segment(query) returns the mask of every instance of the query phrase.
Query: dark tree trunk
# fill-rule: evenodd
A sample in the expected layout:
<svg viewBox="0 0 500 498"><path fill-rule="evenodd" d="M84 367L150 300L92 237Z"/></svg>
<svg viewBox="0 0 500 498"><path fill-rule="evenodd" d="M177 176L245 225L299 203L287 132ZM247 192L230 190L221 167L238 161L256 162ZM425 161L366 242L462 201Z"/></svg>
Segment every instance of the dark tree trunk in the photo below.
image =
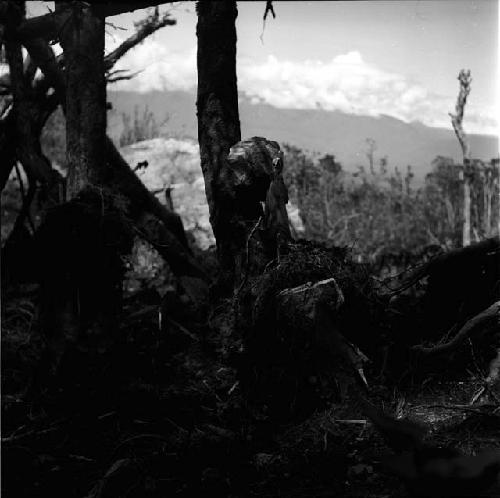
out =
<svg viewBox="0 0 500 498"><path fill-rule="evenodd" d="M114 193L105 187L107 176L106 145L106 83L104 73L104 18L95 15L90 7L83 2L72 2L71 5L58 4L58 8L71 8L71 13L60 30L60 39L65 53L66 77L64 106L66 113L67 166L68 170L67 192L71 200L51 210L47 215L37 235L40 264L41 304L40 314L42 331L48 341L50 355L50 366L66 377L72 377L79 359L84 363L100 357L98 353L109 352L116 342L117 323L121 305L122 268L120 255L130 250L130 237L119 206L115 206ZM122 238L128 243L120 244Z"/></svg>
<svg viewBox="0 0 500 498"><path fill-rule="evenodd" d="M66 94L65 98L66 116L66 132L68 171L67 189L70 198L89 185L102 185L105 176L106 124L106 84L104 66L104 34L105 18L94 13L92 9L81 2L76 2L72 7L71 14L62 28L60 37L65 56ZM61 8L68 7L63 2Z"/></svg>
<svg viewBox="0 0 500 498"><path fill-rule="evenodd" d="M49 161L42 155L39 139L39 132L35 118L32 112L31 102L35 97L34 92L25 76L21 44L13 38L12 33L24 17L24 4L15 5L9 2L9 10L5 48L9 69L13 98L13 107L9 115L12 114L12 121L6 119L5 127L14 125L16 132L15 137L10 130L5 129L5 139L13 139L17 158L23 166L29 179L30 185L34 189L36 181L48 185L51 180L51 167ZM12 144L5 144L7 148L7 153L5 171L7 178L13 165L12 155L8 152L12 152Z"/></svg>
<svg viewBox="0 0 500 498"><path fill-rule="evenodd" d="M198 69L198 93L197 100L198 122L198 136L200 147L201 165L203 172L211 223L217 243L218 256L222 271L233 281L235 265L232 247L236 234L232 233L231 212L232 206L223 199L218 185L223 171L226 167L226 160L230 147L241 139L238 105L236 66L236 35L235 22L237 15L236 1L232 0L204 1L197 3L198 21L197 27L198 47L197 61Z"/></svg>

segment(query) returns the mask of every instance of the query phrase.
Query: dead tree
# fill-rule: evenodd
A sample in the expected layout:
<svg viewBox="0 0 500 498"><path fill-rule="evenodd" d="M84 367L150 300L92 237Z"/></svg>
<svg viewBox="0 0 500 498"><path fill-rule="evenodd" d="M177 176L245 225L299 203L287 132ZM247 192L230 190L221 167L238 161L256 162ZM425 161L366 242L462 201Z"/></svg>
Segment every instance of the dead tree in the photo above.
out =
<svg viewBox="0 0 500 498"><path fill-rule="evenodd" d="M123 158L110 139L105 136L104 146L101 150L101 170L107 171L104 180L114 189L119 191L130 201L129 214L136 225L138 234L147 238L167 261L176 275L190 275L205 278L204 272L194 260L189 249L180 217L166 208L148 191ZM23 42L33 63L41 69L43 75L31 84L36 96L29 100L30 109L38 126L37 130L41 130L46 120L61 102L64 112L66 105L66 84L65 57L64 53L56 58L47 40L57 39L60 32L59 27L71 21L72 9L61 6L53 13L19 22L7 32L11 40ZM119 47L104 58L104 71L110 76L113 66L119 58L150 34L163 26L175 24L168 14L160 16L156 10L138 26L138 31L128 39ZM18 136L12 112L8 112L0 122L0 148L5 157L16 157L12 147ZM97 15L111 15L148 6L152 2L136 2L129 4L105 4L93 5L90 10ZM6 25L10 22L9 12L17 8L16 2L0 2L0 22ZM13 166L13 161L3 161L0 169L1 187L3 188ZM9 74L0 78L0 87L3 93L13 92ZM49 94L51 87L56 91Z"/></svg>
<svg viewBox="0 0 500 498"><path fill-rule="evenodd" d="M455 133L462 149L463 163L463 169L460 174L463 184L463 229L462 240L463 246L468 246L471 241L471 166L470 147L468 139L462 125L465 106L470 90L471 79L470 70L461 70L458 77L460 88L455 108L455 114L449 113Z"/></svg>
<svg viewBox="0 0 500 498"><path fill-rule="evenodd" d="M105 11L83 2L58 3L55 13L25 21L22 9L13 2L1 2L0 19L8 28L10 74L7 85L14 96L14 114L6 116L15 125L16 141L24 147L21 152L35 150L33 154L20 155L20 147L16 148L26 170L40 172L32 158L39 159L42 155L36 147L41 128L36 129L60 103L66 116L67 155L70 202L49 212L37 234L41 296L40 324L49 345L50 366L58 366L72 346L83 341L89 351L108 350L116 338L113 334L120 306L122 269L120 255L129 250L134 231L152 242L170 264L175 274L203 276L203 272L192 258L179 217L162 206L137 178L106 135L106 74L122 54L161 24L156 10L152 21L154 26L142 26L122 50L113 52L107 63L104 57L104 35ZM56 58L47 41L54 38L61 40L65 56ZM24 71L20 43L27 48L30 63ZM43 77L34 82L33 65L41 69ZM30 184L30 188L46 180L39 173ZM27 84L37 98L28 98L24 80L29 77ZM43 162L48 178L52 175L50 164ZM114 202L121 195L128 199L126 203ZM34 108L36 120L28 112Z"/></svg>

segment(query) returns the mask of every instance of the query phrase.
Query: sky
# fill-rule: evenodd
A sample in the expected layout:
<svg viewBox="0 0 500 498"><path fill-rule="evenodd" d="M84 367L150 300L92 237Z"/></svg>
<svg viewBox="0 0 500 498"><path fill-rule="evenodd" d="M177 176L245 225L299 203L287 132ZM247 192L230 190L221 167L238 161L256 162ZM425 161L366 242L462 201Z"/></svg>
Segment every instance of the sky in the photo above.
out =
<svg viewBox="0 0 500 498"><path fill-rule="evenodd" d="M274 1L276 20L269 16L263 29L264 1L238 2L237 35L237 69L239 90L255 102L261 101L282 108L320 108L374 116L385 114L409 122L417 120L431 126L451 127L448 112L453 112L458 92L457 76L461 68L470 69L473 78L471 91L465 113L464 126L467 132L498 134L499 39L498 34L499 15L498 0L372 0L364 1L307 2L303 1ZM151 90L196 90L196 16L193 2L179 2L161 7L161 11L170 10L178 25L163 28L127 54L115 68L142 72L132 80L115 84L108 89L124 89L145 92ZM133 33L133 22L145 16L144 10L110 18L106 31L106 51L111 50ZM46 12L46 2L28 2L28 11L33 15Z"/></svg>

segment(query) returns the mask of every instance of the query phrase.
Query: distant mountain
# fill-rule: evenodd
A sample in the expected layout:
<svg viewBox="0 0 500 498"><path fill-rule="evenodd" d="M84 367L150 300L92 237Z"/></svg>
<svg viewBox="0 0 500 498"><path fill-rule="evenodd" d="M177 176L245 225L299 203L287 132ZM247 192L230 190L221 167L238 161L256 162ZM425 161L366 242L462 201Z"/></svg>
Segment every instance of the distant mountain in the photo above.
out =
<svg viewBox="0 0 500 498"><path fill-rule="evenodd" d="M264 136L282 143L288 143L310 151L334 154L346 169L353 169L360 165L367 165L366 153L367 148L366 139L371 138L376 141L375 159L388 155L389 166L404 168L410 163L418 177L422 177L430 170L432 160L438 155L452 157L459 162L461 155L459 145L452 129L429 127L419 122L406 123L390 116L371 117L347 114L339 111L287 109L280 109L264 103L252 103L244 94L240 99L240 116L243 138L254 136ZM121 113L133 114L136 105L140 113L147 104L159 124L169 117L164 129L177 136L197 138L196 97L194 93L175 91L141 93L126 91L110 91L107 98L114 106L109 118L109 133L117 140L123 127ZM487 160L498 156L498 137L483 135L470 135L471 148L473 157Z"/></svg>

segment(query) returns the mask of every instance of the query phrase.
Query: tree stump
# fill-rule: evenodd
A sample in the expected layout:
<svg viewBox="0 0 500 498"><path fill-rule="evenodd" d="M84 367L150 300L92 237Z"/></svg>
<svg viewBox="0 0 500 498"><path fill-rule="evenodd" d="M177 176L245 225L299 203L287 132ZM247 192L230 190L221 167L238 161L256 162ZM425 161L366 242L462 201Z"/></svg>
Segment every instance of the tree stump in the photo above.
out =
<svg viewBox="0 0 500 498"><path fill-rule="evenodd" d="M342 397L346 389L358 382L364 382L363 364L367 359L352 342L356 333L347 326L350 320L350 309L360 297L353 297L352 287L362 286L358 280L363 277L351 268L352 263L341 258L339 249L337 254L306 243L295 243L276 267L267 269L263 276L253 278L238 297L238 302L235 334L241 334L241 352L238 367L242 389L250 403L266 407L276 419L307 415L335 396ZM346 303L346 294L352 302ZM365 344L359 344L364 350Z"/></svg>

